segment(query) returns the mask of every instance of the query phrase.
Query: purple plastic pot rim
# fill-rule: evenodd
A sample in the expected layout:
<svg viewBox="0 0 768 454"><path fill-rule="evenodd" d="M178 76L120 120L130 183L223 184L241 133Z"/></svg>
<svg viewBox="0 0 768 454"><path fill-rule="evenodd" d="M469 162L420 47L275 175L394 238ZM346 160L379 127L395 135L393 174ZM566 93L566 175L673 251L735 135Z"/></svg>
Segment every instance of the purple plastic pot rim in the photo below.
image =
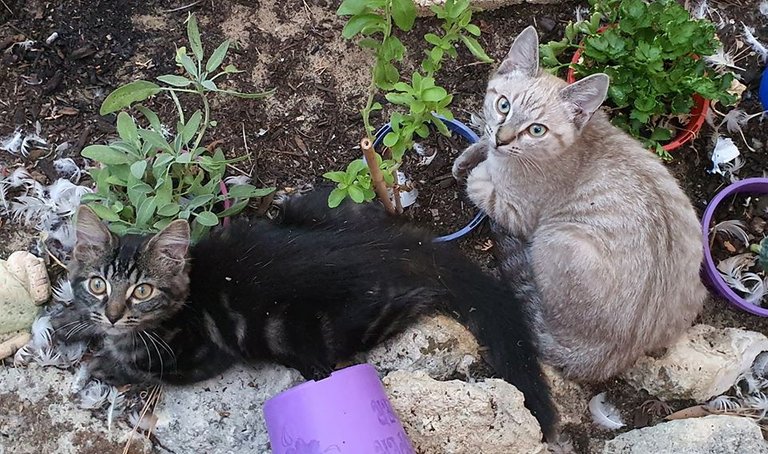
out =
<svg viewBox="0 0 768 454"><path fill-rule="evenodd" d="M322 383L333 378L351 373L361 373L370 370L378 376L378 374L374 366L367 363L363 363L344 368L339 370L333 371L330 376L320 380L308 380L305 382L287 389L266 400L265 405L271 402L284 398L290 394L297 392L306 388L310 388Z"/></svg>
<svg viewBox="0 0 768 454"><path fill-rule="evenodd" d="M768 178L748 178L729 185L718 193L707 206L702 221L702 235L704 251L705 268L708 278L720 295L724 297L733 305L754 315L768 317L768 309L751 304L734 292L722 278L713 259L709 243L709 232L712 219L719 205L725 198L735 194L748 193L768 194Z"/></svg>

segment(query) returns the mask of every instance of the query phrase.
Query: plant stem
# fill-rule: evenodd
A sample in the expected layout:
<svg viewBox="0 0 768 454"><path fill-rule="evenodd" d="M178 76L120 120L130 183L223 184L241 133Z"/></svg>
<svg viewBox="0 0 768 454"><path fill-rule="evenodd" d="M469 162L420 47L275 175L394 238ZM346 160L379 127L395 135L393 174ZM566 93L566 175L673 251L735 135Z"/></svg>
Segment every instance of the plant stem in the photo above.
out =
<svg viewBox="0 0 768 454"><path fill-rule="evenodd" d="M179 100L175 92L177 90L173 89L169 89L170 94L176 105L178 113L179 113L180 122L185 125L186 121L185 123L184 113Z"/></svg>
<svg viewBox="0 0 768 454"><path fill-rule="evenodd" d="M201 142L209 122L209 110L210 112L209 104L207 100L207 97L205 93L200 93L203 102L204 108L204 121L202 127L199 132L192 150L196 150Z"/></svg>
<svg viewBox="0 0 768 454"><path fill-rule="evenodd" d="M360 142L360 146L362 150L369 169L376 194L383 204L386 210L391 213L397 213L387 192L387 187L382 174L381 170L377 164L375 153L372 142L369 137L364 137Z"/></svg>
<svg viewBox="0 0 768 454"><path fill-rule="evenodd" d="M373 128L370 124L370 119L369 119L375 95L378 90L375 81L375 75L373 71L371 71L371 81L368 88L368 96L365 107L361 110L361 114L364 124L366 135L371 142L373 142L374 138L372 134ZM381 42L383 43L390 37L392 29L391 8L391 2L386 0L384 7L384 15L387 19L386 29L382 32L383 36Z"/></svg>

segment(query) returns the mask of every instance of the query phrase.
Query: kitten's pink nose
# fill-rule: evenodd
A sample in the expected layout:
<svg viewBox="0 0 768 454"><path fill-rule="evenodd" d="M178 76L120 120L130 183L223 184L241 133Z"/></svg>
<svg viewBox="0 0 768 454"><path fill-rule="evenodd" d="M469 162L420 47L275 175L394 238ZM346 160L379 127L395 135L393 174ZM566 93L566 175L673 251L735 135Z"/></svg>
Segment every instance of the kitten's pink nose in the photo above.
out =
<svg viewBox="0 0 768 454"><path fill-rule="evenodd" d="M510 143L516 137L515 130L509 125L504 124L497 130L496 137L496 141L497 145L506 145Z"/></svg>

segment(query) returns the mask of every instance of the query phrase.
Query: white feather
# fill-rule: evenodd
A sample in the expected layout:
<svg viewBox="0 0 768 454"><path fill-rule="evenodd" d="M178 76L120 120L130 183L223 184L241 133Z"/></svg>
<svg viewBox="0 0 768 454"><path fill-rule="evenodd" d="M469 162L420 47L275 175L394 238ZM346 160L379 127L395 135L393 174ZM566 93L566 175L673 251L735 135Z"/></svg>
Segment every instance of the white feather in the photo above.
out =
<svg viewBox="0 0 768 454"><path fill-rule="evenodd" d="M38 350L36 354L36 361L40 366L45 367L61 367L61 354L52 347L45 347Z"/></svg>
<svg viewBox="0 0 768 454"><path fill-rule="evenodd" d="M74 298L73 290L71 286L71 282L67 279L61 279L53 286L52 291L53 296L54 300L61 303L65 305L70 305Z"/></svg>
<svg viewBox="0 0 768 454"><path fill-rule="evenodd" d="M98 409L103 407L108 401L113 387L105 384L98 380L93 380L79 393L80 399L80 408L87 409Z"/></svg>
<svg viewBox="0 0 768 454"><path fill-rule="evenodd" d="M768 50L762 43L757 40L753 34L754 30L742 22L743 28L743 35L746 41L750 46L757 54L761 62L764 63L768 60Z"/></svg>
<svg viewBox="0 0 768 454"><path fill-rule="evenodd" d="M40 350L52 347L52 336L54 331L50 320L50 316L41 316L34 321L31 328L32 337L31 344L33 348Z"/></svg>
<svg viewBox="0 0 768 454"><path fill-rule="evenodd" d="M153 414L148 412L141 416L139 412L133 411L129 416L129 422L132 427L138 430L147 431L151 430L155 425L157 421L157 417Z"/></svg>
<svg viewBox="0 0 768 454"><path fill-rule="evenodd" d="M705 406L709 410L717 412L728 412L733 411L741 407L739 404L732 396L721 395L714 398L708 402Z"/></svg>
<svg viewBox="0 0 768 454"><path fill-rule="evenodd" d="M72 343L58 344L57 347L61 360L59 365L62 367L70 367L79 362L87 350L87 344L84 342L74 342Z"/></svg>
<svg viewBox="0 0 768 454"><path fill-rule="evenodd" d="M107 418L108 430L111 431L113 419L115 415L119 415L123 409L123 405L125 401L125 397L124 393L119 392L116 387L112 387L109 394L109 406L107 410Z"/></svg>
<svg viewBox="0 0 768 454"><path fill-rule="evenodd" d="M23 135L20 128L16 128L13 134L2 139L0 139L0 149L4 150L10 153L15 155L19 153L23 140Z"/></svg>
<svg viewBox="0 0 768 454"><path fill-rule="evenodd" d="M250 178L248 176L244 175L240 175L238 176L231 176L227 177L224 179L224 183L228 186L248 184L250 182Z"/></svg>
<svg viewBox="0 0 768 454"><path fill-rule="evenodd" d="M745 230L747 226L745 222L737 220L725 220L715 225L711 230L711 236L721 232L729 236L739 239L745 245L749 244L749 238Z"/></svg>
<svg viewBox="0 0 768 454"><path fill-rule="evenodd" d="M72 158L62 158L53 161L54 168L61 177L66 178L74 183L78 183L81 177L82 171Z"/></svg>
<svg viewBox="0 0 768 454"><path fill-rule="evenodd" d="M34 354L32 351L31 344L28 343L15 352L13 363L14 367L24 366L30 363L34 358Z"/></svg>
<svg viewBox="0 0 768 454"><path fill-rule="evenodd" d="M73 378L72 384L70 386L70 391L72 394L76 394L80 393L88 382L90 375L89 370L87 365L81 364L78 368Z"/></svg>
<svg viewBox="0 0 768 454"><path fill-rule="evenodd" d="M593 397L589 403L589 408L593 421L600 426L610 430L617 430L625 425L622 420L619 411L611 404L607 401L607 397L605 391Z"/></svg>

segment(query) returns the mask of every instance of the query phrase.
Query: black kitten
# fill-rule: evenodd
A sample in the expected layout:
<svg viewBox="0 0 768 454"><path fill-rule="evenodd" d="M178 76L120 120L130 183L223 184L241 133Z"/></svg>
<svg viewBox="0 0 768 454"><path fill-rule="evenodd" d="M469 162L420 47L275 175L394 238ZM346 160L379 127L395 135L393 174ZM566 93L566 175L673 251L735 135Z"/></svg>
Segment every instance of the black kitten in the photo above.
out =
<svg viewBox="0 0 768 454"><path fill-rule="evenodd" d="M297 369L307 378L327 377L336 363L373 346L417 320L421 315L440 311L458 316L490 350L488 360L498 374L524 392L526 405L538 419L547 438L552 435L556 417L520 301L516 300L503 286L449 246L431 242L432 236L407 224L372 205L345 204L334 210L327 209L327 191L318 191L284 200L280 221L239 222L216 231L188 251L189 227L186 221L177 220L152 237L112 235L91 210L81 206L77 218L77 243L70 266L70 279L76 299L72 306L51 320L62 334L81 322L79 336L100 339L101 346L90 366L94 376L115 384L151 382L186 383L213 377L239 361L270 359Z"/></svg>

